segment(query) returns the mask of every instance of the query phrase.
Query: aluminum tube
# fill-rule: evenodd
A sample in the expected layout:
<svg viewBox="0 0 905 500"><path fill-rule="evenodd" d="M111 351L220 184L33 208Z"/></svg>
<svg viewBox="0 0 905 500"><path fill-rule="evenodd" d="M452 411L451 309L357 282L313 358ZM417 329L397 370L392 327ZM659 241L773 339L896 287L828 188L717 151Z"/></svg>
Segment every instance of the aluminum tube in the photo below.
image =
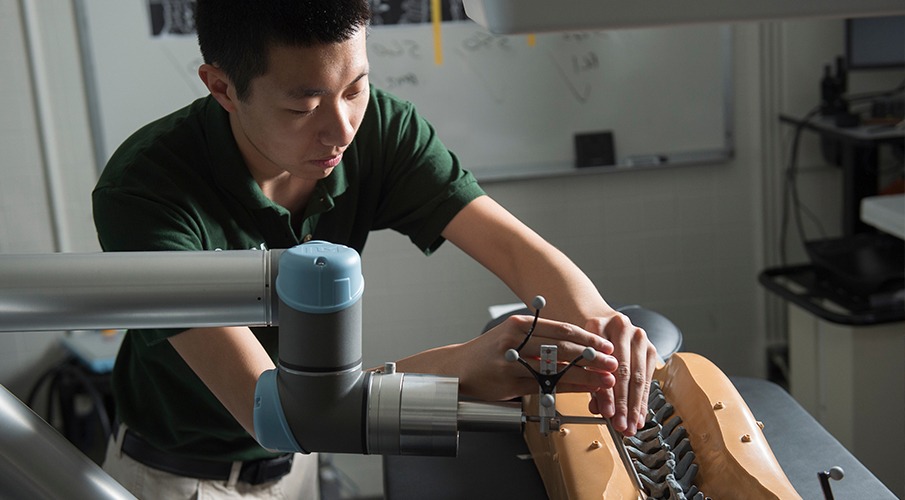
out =
<svg viewBox="0 0 905 500"><path fill-rule="evenodd" d="M385 373L375 372L369 379L366 387L367 393L367 450L367 454L396 455L402 454L400 448L400 423L399 412L403 386L404 374L399 372Z"/></svg>
<svg viewBox="0 0 905 500"><path fill-rule="evenodd" d="M455 456L458 448L457 409L458 379L424 374L373 373L368 390L367 406L368 418L367 429L369 454L398 455Z"/></svg>
<svg viewBox="0 0 905 500"><path fill-rule="evenodd" d="M502 402L496 403L459 401L458 406L458 427L460 431L505 432L521 432L524 420L521 403L515 402Z"/></svg>
<svg viewBox="0 0 905 500"><path fill-rule="evenodd" d="M419 374L404 374L403 387L400 400L399 423L399 438L401 454L426 455L456 455L458 446L457 412L458 378Z"/></svg>
<svg viewBox="0 0 905 500"><path fill-rule="evenodd" d="M134 496L7 390L0 385L0 477L0 498L55 499L68 498L101 499L134 499Z"/></svg>
<svg viewBox="0 0 905 500"><path fill-rule="evenodd" d="M123 328L182 328L216 326L266 326L278 324L276 295L271 282L277 271L278 256L283 251L235 250L231 251L178 251L156 252L25 254L0 255L0 331L34 331Z"/></svg>

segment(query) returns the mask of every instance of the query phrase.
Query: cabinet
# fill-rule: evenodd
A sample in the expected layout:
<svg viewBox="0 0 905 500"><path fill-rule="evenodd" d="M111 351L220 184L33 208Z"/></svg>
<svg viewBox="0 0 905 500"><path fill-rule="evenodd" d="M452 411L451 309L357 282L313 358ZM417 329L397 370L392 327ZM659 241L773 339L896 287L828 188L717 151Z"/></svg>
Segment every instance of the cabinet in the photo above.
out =
<svg viewBox="0 0 905 500"><path fill-rule="evenodd" d="M789 390L795 399L900 498L905 498L905 323L901 322L862 326L840 324L825 320L791 302L788 308L789 338Z"/></svg>

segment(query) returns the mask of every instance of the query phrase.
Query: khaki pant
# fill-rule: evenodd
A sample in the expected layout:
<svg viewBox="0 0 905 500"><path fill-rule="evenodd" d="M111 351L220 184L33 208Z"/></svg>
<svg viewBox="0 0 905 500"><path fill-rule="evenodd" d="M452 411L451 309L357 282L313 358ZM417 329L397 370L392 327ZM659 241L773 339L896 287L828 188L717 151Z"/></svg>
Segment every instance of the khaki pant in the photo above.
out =
<svg viewBox="0 0 905 500"><path fill-rule="evenodd" d="M237 462L234 467L233 477L230 481L206 480L179 476L152 468L138 462L120 451L125 426L120 426L116 435L110 438L103 467L105 471L140 500L164 499L169 500L181 499L192 500L223 499L289 499L319 500L318 469L317 454L295 454L291 471L277 481L254 485L236 481L241 463Z"/></svg>

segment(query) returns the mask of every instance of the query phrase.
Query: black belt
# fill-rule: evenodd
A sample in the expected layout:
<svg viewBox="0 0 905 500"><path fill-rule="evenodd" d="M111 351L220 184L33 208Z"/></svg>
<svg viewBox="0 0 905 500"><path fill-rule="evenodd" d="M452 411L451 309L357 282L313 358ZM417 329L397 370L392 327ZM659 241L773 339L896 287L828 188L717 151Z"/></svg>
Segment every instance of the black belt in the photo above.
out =
<svg viewBox="0 0 905 500"><path fill-rule="evenodd" d="M230 477L233 462L227 462L181 457L159 450L148 443L135 433L127 429L124 434L121 446L121 450L136 461L153 468L181 476L202 479L227 481ZM293 454L287 454L269 459L262 459L243 462L240 470L238 481L254 485L276 480L287 474L291 469L293 458Z"/></svg>

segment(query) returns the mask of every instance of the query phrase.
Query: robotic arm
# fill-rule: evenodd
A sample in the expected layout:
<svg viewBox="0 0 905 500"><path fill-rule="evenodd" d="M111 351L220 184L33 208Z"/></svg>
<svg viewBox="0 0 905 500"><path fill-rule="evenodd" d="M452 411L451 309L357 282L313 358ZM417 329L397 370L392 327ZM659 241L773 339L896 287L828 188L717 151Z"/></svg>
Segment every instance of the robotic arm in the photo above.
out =
<svg viewBox="0 0 905 500"><path fill-rule="evenodd" d="M279 368L264 374L258 381L255 404L255 430L261 444L271 450L379 454L456 455L459 430L520 430L523 420L520 405L458 402L458 380L450 377L397 373L391 362L380 371L362 371L360 301L364 286L358 253L345 246L315 241L285 251L147 252L23 255L0 255L0 331L14 332L81 329L225 326L280 326Z"/></svg>

